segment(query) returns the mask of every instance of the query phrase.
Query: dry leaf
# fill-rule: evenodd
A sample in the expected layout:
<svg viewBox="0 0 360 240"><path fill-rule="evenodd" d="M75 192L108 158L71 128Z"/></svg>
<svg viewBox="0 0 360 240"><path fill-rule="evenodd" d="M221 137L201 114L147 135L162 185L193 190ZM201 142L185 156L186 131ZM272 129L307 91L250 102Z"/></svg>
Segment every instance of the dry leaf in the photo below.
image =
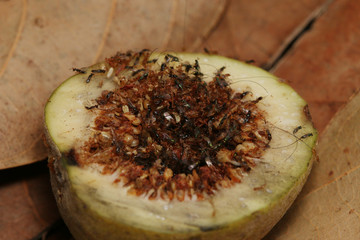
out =
<svg viewBox="0 0 360 240"><path fill-rule="evenodd" d="M162 50L191 51L195 50L206 38L210 32L216 25L225 9L226 1L222 0L204 1L169 1L165 0L159 1L142 1L142 4L147 3L146 7L140 5L139 1L128 1L127 4L116 4L112 18L112 23L104 40L105 45L101 52L100 59L107 57L113 54L115 49L125 51L131 49L141 49L145 48ZM123 19L128 19L132 20L124 23Z"/></svg>
<svg viewBox="0 0 360 240"><path fill-rule="evenodd" d="M355 240L359 239L360 233L360 192L358 189L360 185L360 117L360 92L340 111L335 116L323 134L317 150L320 161L316 163L302 194L290 210L266 239L299 239L303 240L312 239L342 239Z"/></svg>
<svg viewBox="0 0 360 240"><path fill-rule="evenodd" d="M170 1L166 0L156 1L141 0L131 1L122 0L104 1L75 1L40 1L16 0L12 1L0 1L0 29L1 33L0 42L0 110L0 136L1 146L0 169L17 166L44 159L46 154L42 141L42 120L44 104L52 91L59 83L71 75L71 68L89 65L105 56L111 55L118 50L148 48L181 50L185 45L190 49L196 48L216 24L225 8L226 0L216 0L209 4L207 0L198 1L194 4L177 0Z"/></svg>
<svg viewBox="0 0 360 240"><path fill-rule="evenodd" d="M21 9L21 1L5 1L0 3L1 8L0 9L0 23L1 23L0 27L1 32L0 39L0 76L2 73L6 65L6 61L8 61L8 56L12 54L11 52L13 51L16 44L20 35L18 29L22 27L21 21L23 23L23 18L22 20L23 12L18 10Z"/></svg>
<svg viewBox="0 0 360 240"><path fill-rule="evenodd" d="M37 164L14 169L2 170L0 177L0 197L1 201L0 208L0 239L22 240L27 239L31 239L41 231L59 219L59 215L53 195L50 186L48 170L45 162L37 163Z"/></svg>
<svg viewBox="0 0 360 240"><path fill-rule="evenodd" d="M182 50L186 45L190 51L196 48L216 25L224 10L225 2L196 1L194 7L185 6L182 0L164 1L88 1L84 4L78 0L69 2L14 0L10 1L0 1L0 109L4 114L0 114L0 152L0 169L36 161L46 155L40 137L43 105L51 91L63 80L71 74L70 68L88 65L119 50L134 48L152 48ZM319 148L320 162L316 163L304 192L289 213L266 239L359 239L359 197L356 187L359 183L359 142L351 133L359 132L357 121L359 114L352 106L342 117L337 116L323 135ZM285 57L280 69L275 73L296 82L293 86L311 101L317 116L314 121L323 125L325 121L343 102L325 101L330 96L347 98L347 94L358 87L357 66L356 43L358 39L358 12L360 4L356 1L336 0L324 20L318 19L310 35L302 37L307 41L300 42L289 56ZM275 7L266 0L252 1L230 1L227 13L215 32L201 45L227 56L244 59L255 59L258 65L264 64L273 56L288 37L311 13L318 6L327 1L297 1L286 0L278 1ZM39 177L29 181L12 170L2 171L0 187L1 211L0 223L1 239L30 239L50 223L57 213L47 187L43 188L48 181L43 172ZM35 200L35 196L47 196L39 200ZM204 16L206 21L199 21L199 16ZM326 91L322 89L339 90L339 92ZM318 87L314 86L314 82L319 82ZM316 79L308 77L308 72ZM44 218L43 213L51 214ZM336 121L338 130L333 125ZM37 192L33 189L44 189ZM304 67L311 71L303 71Z"/></svg>
<svg viewBox="0 0 360 240"><path fill-rule="evenodd" d="M203 47L207 47L209 50L213 50L223 55L244 60L255 60L255 64L259 66L265 66L272 62L288 45L295 35L299 33L310 18L317 14L328 0L295 1L291 0L276 0L276 2L267 0L258 0L254 1L244 0L233 0L230 1L225 15L214 33L204 42Z"/></svg>
<svg viewBox="0 0 360 240"><path fill-rule="evenodd" d="M319 161L315 163L312 172L306 185L303 191L305 194L312 191L329 182L341 176L345 173L352 170L360 165L360 94L356 94L343 109L336 114L322 135L317 151L319 157Z"/></svg>
<svg viewBox="0 0 360 240"><path fill-rule="evenodd" d="M317 239L336 240L342 239L353 240L358 240L360 235L360 191L357 190L360 185L360 169L358 167L343 175L330 184L325 185L311 193L296 203L282 221L277 225L266 239L303 240Z"/></svg>
<svg viewBox="0 0 360 240"><path fill-rule="evenodd" d="M360 1L346 0L336 0L331 2L326 12L316 20L310 30L304 34L287 56L283 57L276 69L275 74L285 79L290 81L290 83L309 104L316 128L321 132L335 113L342 105L346 103L350 96L360 88L360 46L359 42L360 36Z"/></svg>

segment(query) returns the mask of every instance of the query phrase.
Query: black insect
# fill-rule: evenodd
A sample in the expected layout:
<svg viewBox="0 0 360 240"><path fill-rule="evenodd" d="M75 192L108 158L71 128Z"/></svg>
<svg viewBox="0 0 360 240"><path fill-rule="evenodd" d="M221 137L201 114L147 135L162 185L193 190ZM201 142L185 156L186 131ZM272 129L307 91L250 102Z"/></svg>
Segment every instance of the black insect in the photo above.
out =
<svg viewBox="0 0 360 240"><path fill-rule="evenodd" d="M302 129L302 126L300 126L296 127L293 131L293 134L295 134L300 130Z"/></svg>
<svg viewBox="0 0 360 240"><path fill-rule="evenodd" d="M240 99L242 99L251 92L248 91L246 91L240 94Z"/></svg>
<svg viewBox="0 0 360 240"><path fill-rule="evenodd" d="M139 111L130 99L126 99L129 107L134 113L135 114L137 114Z"/></svg>
<svg viewBox="0 0 360 240"><path fill-rule="evenodd" d="M251 101L255 104L256 104L264 98L261 96L256 99L257 100Z"/></svg>
<svg viewBox="0 0 360 240"><path fill-rule="evenodd" d="M114 138L112 143L115 147L115 152L118 154L120 154L122 147L122 143L118 141L117 142Z"/></svg>
<svg viewBox="0 0 360 240"><path fill-rule="evenodd" d="M218 73L222 73L225 69L227 67L224 66L222 67L218 70Z"/></svg>
<svg viewBox="0 0 360 240"><path fill-rule="evenodd" d="M204 75L204 74L198 71L195 71L194 74L196 77L200 77Z"/></svg>
<svg viewBox="0 0 360 240"><path fill-rule="evenodd" d="M304 139L312 136L314 135L311 133L307 133L309 134L306 134L300 137L300 139Z"/></svg>
<svg viewBox="0 0 360 240"><path fill-rule="evenodd" d="M162 63L161 66L160 70L163 71L165 70L166 64L167 63Z"/></svg>
<svg viewBox="0 0 360 240"><path fill-rule="evenodd" d="M105 73L106 71L102 69L94 69L96 70L91 70L92 73Z"/></svg>
<svg viewBox="0 0 360 240"><path fill-rule="evenodd" d="M143 74L139 79L140 80L146 79L148 77L149 73L147 72Z"/></svg>
<svg viewBox="0 0 360 240"><path fill-rule="evenodd" d="M250 121L251 117L251 111L249 110L246 115L244 121L244 123L248 123Z"/></svg>
<svg viewBox="0 0 360 240"><path fill-rule="evenodd" d="M200 71L200 68L198 60L195 60L195 63L194 68L198 71Z"/></svg>
<svg viewBox="0 0 360 240"><path fill-rule="evenodd" d="M87 72L81 69L76 68L72 68L73 71L83 74Z"/></svg>
<svg viewBox="0 0 360 240"><path fill-rule="evenodd" d="M227 87L228 85L228 83L224 80L226 79L221 78L223 77L217 76L216 79L216 83L221 87Z"/></svg>
<svg viewBox="0 0 360 240"><path fill-rule="evenodd" d="M94 75L94 73L91 73L88 77L86 81L86 83L88 83L92 80L91 79Z"/></svg>
<svg viewBox="0 0 360 240"><path fill-rule="evenodd" d="M84 107L88 110L94 109L92 108L97 108L98 106L99 105L94 105L92 106L86 106Z"/></svg>
<svg viewBox="0 0 360 240"><path fill-rule="evenodd" d="M135 71L132 73L132 76L134 76L140 72L145 71L145 69L139 69Z"/></svg>
<svg viewBox="0 0 360 240"><path fill-rule="evenodd" d="M219 127L221 127L224 122L228 117L228 114L225 114L223 118L221 120L219 124Z"/></svg>
<svg viewBox="0 0 360 240"><path fill-rule="evenodd" d="M246 60L245 63L250 64L255 63L255 60L251 60L253 59L249 60Z"/></svg>
<svg viewBox="0 0 360 240"><path fill-rule="evenodd" d="M269 130L268 129L266 130L267 138L270 142L272 140L272 136Z"/></svg>
<svg viewBox="0 0 360 240"><path fill-rule="evenodd" d="M171 59L172 62L175 62L173 61L178 62L179 60L179 58L175 56L168 54L165 56L165 59L167 62Z"/></svg>
<svg viewBox="0 0 360 240"><path fill-rule="evenodd" d="M169 75L170 78L178 79L182 79L180 78L179 77L179 76L175 74L171 73Z"/></svg>
<svg viewBox="0 0 360 240"><path fill-rule="evenodd" d="M111 97L114 93L115 92L111 92L110 90L110 92L106 94L106 99L110 99Z"/></svg>
<svg viewBox="0 0 360 240"><path fill-rule="evenodd" d="M189 72L192 67L192 65L190 64L183 64L184 67L185 65L185 71L188 72Z"/></svg>
<svg viewBox="0 0 360 240"><path fill-rule="evenodd" d="M158 59L151 59L153 60L148 60L147 63L156 63Z"/></svg>
<svg viewBox="0 0 360 240"><path fill-rule="evenodd" d="M133 65L134 65L134 66L138 64L140 59L139 57L136 57Z"/></svg>
<svg viewBox="0 0 360 240"><path fill-rule="evenodd" d="M140 51L139 54L140 56L145 52L151 51L148 49L144 49Z"/></svg>

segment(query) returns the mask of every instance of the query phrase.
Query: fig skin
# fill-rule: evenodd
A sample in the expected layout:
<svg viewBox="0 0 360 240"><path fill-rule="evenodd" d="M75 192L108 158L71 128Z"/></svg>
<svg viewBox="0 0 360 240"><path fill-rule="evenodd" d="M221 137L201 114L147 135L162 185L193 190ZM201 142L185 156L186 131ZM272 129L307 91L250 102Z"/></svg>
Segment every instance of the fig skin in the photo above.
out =
<svg viewBox="0 0 360 240"><path fill-rule="evenodd" d="M94 211L81 199L78 196L72 185L68 172L68 168L71 162L60 150L52 138L45 123L45 132L46 140L49 146L49 163L52 189L57 202L60 213L75 239L79 240L120 239L222 239L260 239L266 235L285 213L301 190L311 170L312 165L316 155L314 150L306 169L298 178L289 190L266 208L256 212L251 215L234 222L221 226L217 226L213 228L203 229L199 231L183 232L177 231L177 227L173 226L172 233L147 230L132 226L119 222L112 221L111 219L105 218ZM303 118L308 118L305 112Z"/></svg>

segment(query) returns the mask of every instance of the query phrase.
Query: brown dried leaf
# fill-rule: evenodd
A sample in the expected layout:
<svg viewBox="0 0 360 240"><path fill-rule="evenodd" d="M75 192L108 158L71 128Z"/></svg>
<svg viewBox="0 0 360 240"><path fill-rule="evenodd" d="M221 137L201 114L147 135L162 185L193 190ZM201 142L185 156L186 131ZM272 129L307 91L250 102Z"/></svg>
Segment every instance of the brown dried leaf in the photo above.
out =
<svg viewBox="0 0 360 240"><path fill-rule="evenodd" d="M16 45L17 41L18 41L20 29L22 28L24 19L22 19L23 13L18 9L21 9L21 1L6 1L1 3L0 4L1 8L0 9L0 23L2 24L0 30L1 30L0 41L0 76L2 73L6 65L6 61L8 61L8 57L11 53Z"/></svg>
<svg viewBox="0 0 360 240"><path fill-rule="evenodd" d="M360 185L360 126L359 122L360 116L360 92L340 111L336 115L326 129L319 143L317 151L319 156L319 162L315 164L312 172L302 194L291 209L266 239L354 239L358 239L360 235L360 191L357 190Z"/></svg>
<svg viewBox="0 0 360 240"><path fill-rule="evenodd" d="M267 65L276 58L281 51L286 47L296 34L298 34L310 18L318 13L329 0L302 0L298 1L288 0L279 0L275 1L261 0L252 1L246 0L233 0L229 2L226 13L219 25L202 46L226 56L243 60L255 60L255 64L259 66L263 66Z"/></svg>
<svg viewBox="0 0 360 240"><path fill-rule="evenodd" d="M317 151L319 156L319 161L315 162L312 172L300 196L291 209L267 237L266 239L358 239L360 234L359 213L360 209L359 202L360 197L357 188L360 184L359 174L360 134L360 97L358 93L350 102L337 113L321 135ZM359 57L356 53L358 48L356 42L360 37L358 12L360 8L360 2L347 0L332 1L326 13L317 20L309 33L303 36L288 56L284 57L274 73L290 80L293 87L308 101L314 117L315 124L321 131L335 112L348 98L360 85L358 74L359 64Z"/></svg>
<svg viewBox="0 0 360 240"><path fill-rule="evenodd" d="M346 0L337 0L331 2L326 12L319 18L315 22L310 30L304 34L287 56L282 59L275 71L275 75L279 76L290 81L290 83L309 104L316 128L321 132L335 113L342 105L346 103L350 96L360 88L360 47L359 43L360 35L360 1Z"/></svg>
<svg viewBox="0 0 360 240"><path fill-rule="evenodd" d="M2 170L0 177L0 197L1 201L0 208L0 230L1 234L0 239L9 239L16 240L31 239L37 234L60 218L51 190L48 171L45 161L37 164L14 169Z"/></svg>
<svg viewBox="0 0 360 240"><path fill-rule="evenodd" d="M89 65L102 58L113 54L118 50L147 48L160 50L165 49L180 50L186 45L188 49L192 49L201 43L202 39L207 36L218 20L225 8L226 0L216 0L210 4L205 0L198 1L194 4L177 0L169 1L165 0L157 1L140 0L130 1L123 0L103 1L73 1L39 1L16 0L12 1L0 1L0 65L0 117L0 153L0 169L31 163L45 158L46 154L42 139L42 123L43 109L47 99L54 88L71 74L70 68Z"/></svg>
<svg viewBox="0 0 360 240"><path fill-rule="evenodd" d="M293 206L291 210L266 239L297 239L302 240L319 239L336 240L341 239L358 240L360 235L360 225L359 221L360 215L360 193L357 188L360 184L360 168L357 167L338 178L333 182L323 186L299 201Z"/></svg>
<svg viewBox="0 0 360 240"><path fill-rule="evenodd" d="M360 94L356 94L343 109L341 109L331 121L322 136L317 151L320 160L314 164L311 175L310 176L308 182L303 190L303 194L306 194L320 187L325 184L330 182L338 178L347 172L352 171L360 165L360 120Z"/></svg>
<svg viewBox="0 0 360 240"><path fill-rule="evenodd" d="M107 57L113 54L115 49L125 51L131 49L141 49L145 48L161 50L184 51L192 51L200 45L217 23L225 9L226 1L222 0L215 0L210 3L206 1L169 1L165 0L153 2L145 7L139 5L139 0L137 1L129 1L124 5L117 4L113 18L105 44L100 59ZM121 19L132 19L124 24ZM150 1L142 1L144 4ZM139 16L137 19L134 15Z"/></svg>

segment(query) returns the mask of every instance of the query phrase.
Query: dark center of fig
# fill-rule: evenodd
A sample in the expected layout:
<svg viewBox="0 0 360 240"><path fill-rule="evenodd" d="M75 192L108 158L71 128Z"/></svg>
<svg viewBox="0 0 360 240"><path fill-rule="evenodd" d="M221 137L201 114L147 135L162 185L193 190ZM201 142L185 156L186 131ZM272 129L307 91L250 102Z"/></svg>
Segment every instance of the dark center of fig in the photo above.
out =
<svg viewBox="0 0 360 240"><path fill-rule="evenodd" d="M80 166L95 163L104 166L102 173L109 174L119 171L117 181L129 187L129 192L139 196L144 194L153 200L158 197L171 200L175 198L181 201L186 197L201 199L214 194L221 187L229 187L241 181L241 175L256 166L256 159L260 158L272 138L264 117L264 113L260 111L257 105L261 98L251 99L251 92L234 92L229 81L230 74L223 74L225 67L218 69L210 82L205 82L198 61L192 63L182 62L175 56L167 54L163 60L151 59L151 54L147 49L137 53L130 52L118 54L107 60L108 71L114 72L114 80L118 83L118 87L112 91L104 91L93 106L86 108L97 113L94 125L95 136L88 140L78 153L76 160Z"/></svg>

